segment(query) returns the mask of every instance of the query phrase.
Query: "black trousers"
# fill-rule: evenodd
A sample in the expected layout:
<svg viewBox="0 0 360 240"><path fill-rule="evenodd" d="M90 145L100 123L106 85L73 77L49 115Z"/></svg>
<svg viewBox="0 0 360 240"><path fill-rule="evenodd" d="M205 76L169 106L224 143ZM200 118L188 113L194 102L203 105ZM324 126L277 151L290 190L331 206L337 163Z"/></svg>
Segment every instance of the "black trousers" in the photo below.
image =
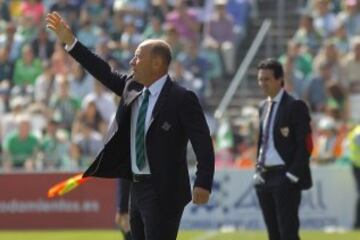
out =
<svg viewBox="0 0 360 240"><path fill-rule="evenodd" d="M354 228L356 229L360 229L360 168L355 166L353 166L353 172L354 178L356 185L357 193L356 210L355 217Z"/></svg>
<svg viewBox="0 0 360 240"><path fill-rule="evenodd" d="M266 183L255 186L257 195L267 229L269 240L299 240L299 217L298 215L301 198L301 191L296 184L290 182L290 181L286 176L284 170L279 171L270 171L263 174L263 177Z"/></svg>
<svg viewBox="0 0 360 240"><path fill-rule="evenodd" d="M166 211L162 208L152 183L151 180L140 182L134 182L131 187L130 216L130 223L132 239L135 240L176 240L177 235L180 222L183 211L183 209L175 210L171 212Z"/></svg>

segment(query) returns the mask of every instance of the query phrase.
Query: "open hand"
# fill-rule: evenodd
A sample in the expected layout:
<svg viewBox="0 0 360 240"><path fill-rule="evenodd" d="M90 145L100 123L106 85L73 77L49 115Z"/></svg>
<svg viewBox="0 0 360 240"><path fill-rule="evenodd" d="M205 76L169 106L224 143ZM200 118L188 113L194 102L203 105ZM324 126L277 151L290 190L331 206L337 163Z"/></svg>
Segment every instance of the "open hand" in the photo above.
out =
<svg viewBox="0 0 360 240"><path fill-rule="evenodd" d="M46 20L46 27L53 31L57 36L60 41L68 45L69 47L75 40L75 38L71 30L71 29L61 16L56 12L52 12L47 15Z"/></svg>

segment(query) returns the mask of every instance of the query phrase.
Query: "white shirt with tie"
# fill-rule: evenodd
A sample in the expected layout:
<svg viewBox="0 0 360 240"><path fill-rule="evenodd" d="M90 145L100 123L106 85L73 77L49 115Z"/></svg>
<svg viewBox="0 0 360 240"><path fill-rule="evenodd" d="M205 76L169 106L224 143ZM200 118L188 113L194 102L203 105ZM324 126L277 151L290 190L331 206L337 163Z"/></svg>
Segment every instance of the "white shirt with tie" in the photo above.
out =
<svg viewBox="0 0 360 240"><path fill-rule="evenodd" d="M269 128L270 128L267 150L265 153L265 166L285 165L284 161L279 154L275 147L274 142L274 124L279 105L284 93L283 87L273 99L268 98L269 102L270 100L274 101L274 107L272 115L270 120L270 124ZM293 182L297 182L299 179L298 177L288 172L286 172L286 176ZM262 127L263 134L265 130L265 121L264 121L261 127ZM262 149L260 149L260 152L262 152Z"/></svg>
<svg viewBox="0 0 360 240"><path fill-rule="evenodd" d="M265 166L269 166L282 165L286 164L284 162L277 151L274 144L274 139L273 135L274 129L274 123L275 119L278 109L280 101L283 95L284 90L282 88L277 95L272 99L269 98L268 101L273 101L274 103L273 110L270 121L269 130L269 136L267 145L267 149L265 153ZM262 131L264 134L265 130L265 120L262 125ZM262 152L262 149L260 149L260 152Z"/></svg>
<svg viewBox="0 0 360 240"><path fill-rule="evenodd" d="M136 163L136 151L135 146L136 126L138 114L139 109L143 100L146 88L144 88L140 96L132 103L131 110L131 127L130 132L131 162L131 166L133 174L151 174L148 161L148 159L145 148L145 164L143 169L139 170ZM156 81L148 88L150 92L148 106L145 119L145 136L151 123L152 119L152 113L155 105L162 89L167 79L167 75L163 75L160 79ZM146 149L146 143L145 146Z"/></svg>

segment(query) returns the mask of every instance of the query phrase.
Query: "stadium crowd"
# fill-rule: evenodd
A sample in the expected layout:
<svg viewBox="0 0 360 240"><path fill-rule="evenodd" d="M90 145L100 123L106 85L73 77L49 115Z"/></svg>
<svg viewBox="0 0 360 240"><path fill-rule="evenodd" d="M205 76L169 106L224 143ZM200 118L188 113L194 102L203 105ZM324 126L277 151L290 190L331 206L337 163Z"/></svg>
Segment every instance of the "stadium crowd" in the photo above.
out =
<svg viewBox="0 0 360 240"><path fill-rule="evenodd" d="M0 0L0 111L1 169L6 172L20 170L30 171L57 170L77 170L86 168L100 149L108 126L116 110L117 102L121 101L96 81L79 65L65 53L64 48L46 28L43 21L49 11L58 11L71 26L80 42L111 63L112 68L122 71L127 71L135 48L142 40L150 38L162 38L172 46L174 59L171 69L172 76L182 85L195 91L205 108L207 98L211 93L212 82L232 75L235 70L235 50L245 33L245 27L252 1L216 0L217 1L116 0Z"/></svg>
<svg viewBox="0 0 360 240"><path fill-rule="evenodd" d="M180 84L195 91L205 109L214 87L214 82L228 84L224 80L232 77L237 67L236 62L238 50L246 34L247 23L250 19L255 0L151 0L0 0L0 114L1 170L6 172L17 170L35 171L52 170L79 170L87 167L101 147L103 137L116 109L118 98L111 94L66 54L64 48L44 26L44 18L49 11L56 11L66 18L78 39L85 45L110 62L113 68L122 71L127 71L134 50L141 41L148 38L162 38L170 44L173 50L173 60L170 73ZM360 122L360 7L358 0L308 0L301 15L298 28L292 38L288 40L287 49L279 58L285 69L285 88L295 96L308 102L312 112L314 145L312 160L313 165L338 164L348 164L353 159L360 168L360 138L353 134ZM239 110L242 120L240 125L221 120L214 132L214 143L217 150L216 167L252 168L256 158L257 107L248 105Z"/></svg>

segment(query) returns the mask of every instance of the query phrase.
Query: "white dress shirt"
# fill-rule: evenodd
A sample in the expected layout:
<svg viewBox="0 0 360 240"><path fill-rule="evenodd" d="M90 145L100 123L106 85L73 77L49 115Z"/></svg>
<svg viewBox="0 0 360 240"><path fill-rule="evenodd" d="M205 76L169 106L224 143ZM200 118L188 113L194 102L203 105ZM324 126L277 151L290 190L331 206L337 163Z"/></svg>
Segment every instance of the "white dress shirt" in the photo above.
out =
<svg viewBox="0 0 360 240"><path fill-rule="evenodd" d="M272 99L267 99L274 101L274 107L270 122L270 124L268 144L267 150L265 154L265 166L285 165L285 162L281 157L275 147L274 142L274 124L278 109L279 105L284 93L284 89L281 89L277 95ZM298 182L299 178L289 172L286 172L286 176L293 182ZM265 120L262 125L262 130L264 134L265 128ZM262 151L262 149L260 149L260 154Z"/></svg>
<svg viewBox="0 0 360 240"><path fill-rule="evenodd" d="M147 88L144 88L141 95L132 103L131 110L131 137L130 141L131 151L131 164L132 172L136 174L151 174L149 167L148 159L145 148L145 164L143 169L139 170L136 163L136 152L135 145L136 127L138 112L144 97L144 93ZM151 123L152 119L152 114L153 110L158 98L167 78L167 75L163 75L160 79L156 81L148 88L150 92L148 106L145 119L145 136ZM145 146L146 149L146 143Z"/></svg>
<svg viewBox="0 0 360 240"><path fill-rule="evenodd" d="M274 102L274 107L270 121L269 130L269 136L267 145L267 149L265 153L265 166L285 165L284 164L286 163L282 159L275 147L274 142L274 136L273 138L274 132L274 124L275 118L277 114L279 104L285 90L281 89L276 96L272 99L268 98L269 102L270 100ZM264 134L265 130L265 120L262 125L262 131ZM262 152L262 149L259 151ZM262 144L261 147L262 148Z"/></svg>
<svg viewBox="0 0 360 240"><path fill-rule="evenodd" d="M65 48L65 50L68 52L72 50L77 42L78 42L77 38L75 38L73 43L71 45L67 45L66 43Z"/></svg>

